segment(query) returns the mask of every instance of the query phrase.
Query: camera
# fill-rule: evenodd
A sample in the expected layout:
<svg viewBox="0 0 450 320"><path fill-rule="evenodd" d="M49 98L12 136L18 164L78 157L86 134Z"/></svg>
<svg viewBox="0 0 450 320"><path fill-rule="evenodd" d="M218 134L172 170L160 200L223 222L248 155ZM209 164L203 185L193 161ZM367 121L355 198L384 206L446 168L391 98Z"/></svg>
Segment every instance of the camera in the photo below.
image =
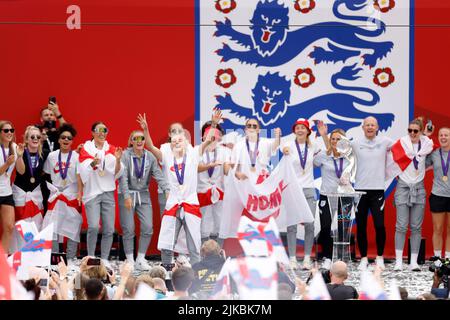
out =
<svg viewBox="0 0 450 320"><path fill-rule="evenodd" d="M101 259L99 258L89 258L87 261L86 265L91 266L99 266L101 263Z"/></svg>
<svg viewBox="0 0 450 320"><path fill-rule="evenodd" d="M58 265L62 259L67 266L67 258L66 253L52 253L51 256L51 265Z"/></svg>
<svg viewBox="0 0 450 320"><path fill-rule="evenodd" d="M447 258L445 259L437 257L433 257L429 260L433 262L429 267L429 271L434 273L435 271L440 278L441 278L445 276L449 276L450 274L450 260Z"/></svg>
<svg viewBox="0 0 450 320"><path fill-rule="evenodd" d="M56 121L52 120L46 120L48 121L44 121L44 123L42 127L43 128L49 129L49 130L57 128L56 127Z"/></svg>
<svg viewBox="0 0 450 320"><path fill-rule="evenodd" d="M431 132L433 129L433 125L431 120L428 120L427 125L427 130Z"/></svg>
<svg viewBox="0 0 450 320"><path fill-rule="evenodd" d="M320 270L322 277L325 283L326 284L331 283L331 275L330 270ZM311 272L306 282L306 284L309 284L313 277L313 273Z"/></svg>
<svg viewBox="0 0 450 320"><path fill-rule="evenodd" d="M55 96L51 96L50 98L49 96L49 103L52 104L56 104L56 97Z"/></svg>

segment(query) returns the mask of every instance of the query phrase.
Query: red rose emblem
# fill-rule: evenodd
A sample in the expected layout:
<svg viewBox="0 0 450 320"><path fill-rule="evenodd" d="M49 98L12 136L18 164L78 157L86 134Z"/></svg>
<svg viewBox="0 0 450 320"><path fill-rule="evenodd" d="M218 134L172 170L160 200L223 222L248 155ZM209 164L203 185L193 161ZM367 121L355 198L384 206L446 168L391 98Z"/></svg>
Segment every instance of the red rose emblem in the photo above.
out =
<svg viewBox="0 0 450 320"><path fill-rule="evenodd" d="M230 12L236 8L236 4L235 0L216 0L215 8L219 11L226 14Z"/></svg>
<svg viewBox="0 0 450 320"><path fill-rule="evenodd" d="M226 69L220 69L217 71L216 78L216 84L224 88L228 88L233 85L236 81L236 77L234 74L233 70L230 68Z"/></svg>
<svg viewBox="0 0 450 320"><path fill-rule="evenodd" d="M374 8L379 11L383 13L385 13L389 11L395 7L395 0L374 0Z"/></svg>
<svg viewBox="0 0 450 320"><path fill-rule="evenodd" d="M315 5L315 0L295 0L294 8L302 13L307 13L311 11L315 8L316 4Z"/></svg>
<svg viewBox="0 0 450 320"><path fill-rule="evenodd" d="M315 82L315 77L313 74L312 70L309 68L301 69L301 68L296 71L296 73L294 77L294 83L303 88L307 88Z"/></svg>
<svg viewBox="0 0 450 320"><path fill-rule="evenodd" d="M395 78L392 72L391 68L377 68L375 72L373 82L377 85L384 88L388 86L394 82Z"/></svg>

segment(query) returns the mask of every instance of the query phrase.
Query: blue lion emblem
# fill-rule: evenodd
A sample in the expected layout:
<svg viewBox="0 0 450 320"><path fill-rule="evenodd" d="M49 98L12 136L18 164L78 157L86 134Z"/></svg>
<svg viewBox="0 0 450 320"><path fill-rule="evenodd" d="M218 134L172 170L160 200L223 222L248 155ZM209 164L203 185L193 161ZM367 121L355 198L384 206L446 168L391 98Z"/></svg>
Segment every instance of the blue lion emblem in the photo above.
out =
<svg viewBox="0 0 450 320"><path fill-rule="evenodd" d="M226 18L224 22L216 21L216 31L214 35L218 37L226 37L243 47L238 50L234 50L226 44L215 52L225 61L236 60L244 64L254 64L261 66L273 67L282 65L290 61L297 56L313 43L322 39L328 39L327 48L317 47L308 55L317 63L335 63L340 61L344 62L349 58L361 55L361 51L348 49L353 48L372 50L374 53L362 55L364 65L373 67L393 49L394 43L389 41L375 42L366 40L362 38L375 38L383 34L386 30L386 26L381 20L360 16L351 16L342 14L339 10L340 5L345 5L348 10L357 11L366 7L367 0L335 0L333 7L333 14L340 19L362 23L369 23L376 26L375 30L370 30L344 22L326 22L309 25L295 30L289 30L289 9L275 0L260 0L257 5L250 23L251 34L242 33L233 28L231 21Z"/></svg>
<svg viewBox="0 0 450 320"><path fill-rule="evenodd" d="M24 234L24 239L26 243L20 250L22 252L30 252L43 251L47 247L45 239L34 240L34 235L30 232L28 232Z"/></svg>
<svg viewBox="0 0 450 320"><path fill-rule="evenodd" d="M259 75L257 82L252 92L253 106L249 107L240 105L235 102L230 94L226 93L225 96L216 96L217 103L216 107L228 112L247 119L255 117L265 126L269 129L279 127L286 132L291 131L292 120L300 117L309 118L321 110L329 110L328 118L335 123L328 125L329 129L340 128L346 130L361 125L363 119L369 116L374 116L378 119L380 130L387 130L393 123L395 116L391 113L375 114L358 109L357 105L365 107L374 107L380 100L379 95L373 89L350 86L346 86L339 83L340 80L352 81L359 78L358 73L363 69L353 66L345 66L330 79L334 89L363 93L371 99L364 99L345 92L325 94L297 104L290 104L290 81L285 78L278 73L273 74L269 72L263 75ZM224 123L225 128L237 129L237 125L225 118Z"/></svg>

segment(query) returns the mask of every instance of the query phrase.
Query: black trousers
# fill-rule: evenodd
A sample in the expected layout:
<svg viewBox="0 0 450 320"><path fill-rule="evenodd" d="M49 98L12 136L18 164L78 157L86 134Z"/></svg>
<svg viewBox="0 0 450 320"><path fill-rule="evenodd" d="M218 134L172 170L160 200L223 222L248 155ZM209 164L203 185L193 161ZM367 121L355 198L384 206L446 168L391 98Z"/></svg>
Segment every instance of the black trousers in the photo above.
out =
<svg viewBox="0 0 450 320"><path fill-rule="evenodd" d="M367 224L369 209L370 211L374 222L376 237L377 253L378 257L383 255L386 239L386 233L384 221L384 209L385 201L384 190L356 190L366 192L366 194L361 197L356 214L355 214L357 226L357 242L361 257L366 257L367 255L368 244L367 235Z"/></svg>

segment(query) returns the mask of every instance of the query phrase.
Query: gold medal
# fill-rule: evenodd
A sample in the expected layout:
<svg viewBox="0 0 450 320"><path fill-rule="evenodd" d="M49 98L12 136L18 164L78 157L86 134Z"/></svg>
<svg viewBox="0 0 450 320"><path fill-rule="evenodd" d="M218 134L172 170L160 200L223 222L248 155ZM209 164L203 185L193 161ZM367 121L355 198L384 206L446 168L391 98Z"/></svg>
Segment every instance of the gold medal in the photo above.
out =
<svg viewBox="0 0 450 320"><path fill-rule="evenodd" d="M179 188L180 192L184 192L185 188L185 187L184 183L183 185L179 185Z"/></svg>
<svg viewBox="0 0 450 320"><path fill-rule="evenodd" d="M32 178L31 176L30 181L33 185L36 181L37 180L33 177Z"/></svg>
<svg viewBox="0 0 450 320"><path fill-rule="evenodd" d="M100 177L104 177L105 175L105 171L99 171L98 173Z"/></svg>
<svg viewBox="0 0 450 320"><path fill-rule="evenodd" d="M443 176L442 179L445 183L446 182L448 181L448 177L447 176Z"/></svg>
<svg viewBox="0 0 450 320"><path fill-rule="evenodd" d="M251 169L252 172L256 172L256 167L254 166L252 166Z"/></svg>
<svg viewBox="0 0 450 320"><path fill-rule="evenodd" d="M305 170L302 170L302 175L305 175Z"/></svg>
<svg viewBox="0 0 450 320"><path fill-rule="evenodd" d="M416 175L418 178L419 174L419 171L417 169L416 171Z"/></svg>
<svg viewBox="0 0 450 320"><path fill-rule="evenodd" d="M62 181L62 185L64 188L67 184L67 181L68 180L64 179Z"/></svg>

